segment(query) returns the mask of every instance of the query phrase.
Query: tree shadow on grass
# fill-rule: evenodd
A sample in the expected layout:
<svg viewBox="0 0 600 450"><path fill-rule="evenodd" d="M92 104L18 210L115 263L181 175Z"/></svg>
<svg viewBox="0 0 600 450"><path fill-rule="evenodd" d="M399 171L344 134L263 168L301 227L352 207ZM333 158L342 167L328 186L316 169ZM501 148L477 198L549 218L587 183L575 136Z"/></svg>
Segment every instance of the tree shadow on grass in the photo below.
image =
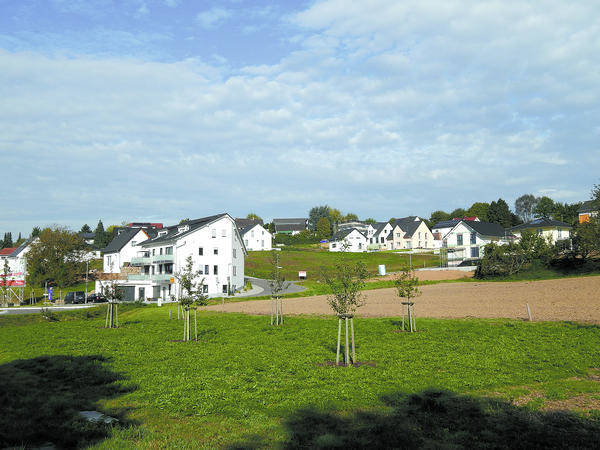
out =
<svg viewBox="0 0 600 450"><path fill-rule="evenodd" d="M125 377L109 370L103 363L107 360L101 356L44 356L26 360L16 360L0 366L0 448L11 446L23 446L27 448L49 442L60 448L71 448L82 447L107 437L113 425L89 422L79 416L78 411L97 410L96 404L97 400L115 397L134 390L134 386L124 387L120 382ZM133 424L122 420L126 410L110 411L110 416L119 416L119 426Z"/></svg>
<svg viewBox="0 0 600 450"><path fill-rule="evenodd" d="M600 434L600 420L565 412L537 412L495 399L477 398L440 390L428 390L412 395L398 394L385 397L383 402L389 407L379 411L360 411L349 414L308 409L299 410L288 417L284 423L288 437L282 446L287 449L314 448L318 449L331 448L489 448L498 449L597 448ZM230 448L258 448L272 446L266 439L262 441L251 435L246 442L237 444Z"/></svg>

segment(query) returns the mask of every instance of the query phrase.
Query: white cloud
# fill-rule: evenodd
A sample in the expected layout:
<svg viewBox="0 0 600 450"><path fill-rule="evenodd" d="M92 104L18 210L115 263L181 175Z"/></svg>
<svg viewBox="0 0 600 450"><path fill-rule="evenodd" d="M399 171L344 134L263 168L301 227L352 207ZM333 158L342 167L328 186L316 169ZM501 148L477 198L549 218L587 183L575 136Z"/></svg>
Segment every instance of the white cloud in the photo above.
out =
<svg viewBox="0 0 600 450"><path fill-rule="evenodd" d="M211 8L211 9L198 13L196 17L196 21L202 28L207 29L211 29L215 28L219 26L232 16L233 13L232 10L216 7Z"/></svg>

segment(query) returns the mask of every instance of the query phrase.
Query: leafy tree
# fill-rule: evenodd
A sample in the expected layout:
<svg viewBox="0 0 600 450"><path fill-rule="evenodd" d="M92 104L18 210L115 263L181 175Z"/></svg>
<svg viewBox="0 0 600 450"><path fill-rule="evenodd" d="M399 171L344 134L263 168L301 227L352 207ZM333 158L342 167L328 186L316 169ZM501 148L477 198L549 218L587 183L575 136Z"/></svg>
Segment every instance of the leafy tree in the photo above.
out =
<svg viewBox="0 0 600 450"><path fill-rule="evenodd" d="M368 218L363 221L367 224L375 224L377 221L373 218Z"/></svg>
<svg viewBox="0 0 600 450"><path fill-rule="evenodd" d="M195 271L193 267L193 261L191 256L186 257L186 263L182 270L175 274L175 278L177 278L181 291L181 295L179 299L179 303L184 311L184 341L189 341L191 332L190 321L190 316L189 312L192 306L205 306L208 302L208 297L203 293L204 279L197 281L201 274L200 270ZM195 340L197 340L197 321L195 316Z"/></svg>
<svg viewBox="0 0 600 450"><path fill-rule="evenodd" d="M576 225L573 232L572 241L573 250L574 254L581 256L582 260L587 260L591 254L600 251L600 223L597 218L593 217L590 220Z"/></svg>
<svg viewBox="0 0 600 450"><path fill-rule="evenodd" d="M338 317L338 335L336 359L336 364L339 363L341 331L342 320L345 320L345 365L350 364L348 340L348 321L349 319L352 331L352 361L356 363L353 326L353 316L357 308L365 304L361 291L365 284L368 274L365 265L361 262L351 265L342 260L335 264L333 269L328 270L321 268L321 275L323 280L328 286L332 293L328 297L328 303Z"/></svg>
<svg viewBox="0 0 600 450"><path fill-rule="evenodd" d="M514 221L513 215L509 208L508 204L503 199L499 198L498 201L491 201L488 211L488 221L492 223L497 223L506 228L511 227Z"/></svg>
<svg viewBox="0 0 600 450"><path fill-rule="evenodd" d="M554 209L552 216L556 219L567 223L575 226L578 222L578 210L582 204L581 202L576 202L571 204L567 203L555 202Z"/></svg>
<svg viewBox="0 0 600 450"><path fill-rule="evenodd" d="M317 224L316 229L317 237L320 239L327 239L331 237L331 228L329 220L325 217L321 217L323 218L320 218Z"/></svg>
<svg viewBox="0 0 600 450"><path fill-rule="evenodd" d="M600 184L595 184L593 188L592 187L591 195L592 199L595 203L597 208L600 209Z"/></svg>
<svg viewBox="0 0 600 450"><path fill-rule="evenodd" d="M30 237L32 238L40 236L41 230L38 226L34 226L36 227L33 227Z"/></svg>
<svg viewBox="0 0 600 450"><path fill-rule="evenodd" d="M489 203L483 202L475 202L466 212L466 216L470 217L474 216L478 217L482 221L487 221L487 214L490 206Z"/></svg>
<svg viewBox="0 0 600 450"><path fill-rule="evenodd" d="M524 194L515 200L515 212L524 222L528 222L532 220L537 203L539 199L531 194Z"/></svg>
<svg viewBox="0 0 600 450"><path fill-rule="evenodd" d="M332 226L333 232L337 232L337 226L342 220L343 216L341 212L338 209L334 208L329 208L329 216Z"/></svg>
<svg viewBox="0 0 600 450"><path fill-rule="evenodd" d="M85 266L83 259L83 254L85 250L85 243L79 235L65 228L57 227L42 229L38 241L34 242L26 256L27 272L27 284L32 285L39 285L46 281L53 281L59 286L69 286L76 283L80 274L84 272Z"/></svg>
<svg viewBox="0 0 600 450"><path fill-rule="evenodd" d="M88 224L84 224L81 228L80 233L91 233L92 231Z"/></svg>
<svg viewBox="0 0 600 450"><path fill-rule="evenodd" d="M544 197L539 198L537 202L536 206L534 210L534 216L538 218L543 218L548 219L552 218L553 211L555 210L555 205L553 200L546 196L542 196Z"/></svg>
<svg viewBox="0 0 600 450"><path fill-rule="evenodd" d="M329 213L330 209L326 204L322 206L317 206L312 208L309 212L309 219L308 223L310 231L315 231L317 224L320 219L324 217L330 219Z"/></svg>
<svg viewBox="0 0 600 450"><path fill-rule="evenodd" d="M246 217L246 219L259 220L263 221L262 220L262 218L256 214L254 213L249 213Z"/></svg>
<svg viewBox="0 0 600 450"><path fill-rule="evenodd" d="M105 248L107 244L106 239L106 235L103 224L101 220L99 220L98 224L95 230L94 231L95 236L94 237L94 246L99 249Z"/></svg>
<svg viewBox="0 0 600 450"><path fill-rule="evenodd" d="M106 298L108 302L105 324L105 328L118 328L118 303L123 299L123 290L118 286L116 278L112 278L107 282L102 282L102 293ZM113 263L111 264L110 271L112 276Z"/></svg>
<svg viewBox="0 0 600 450"><path fill-rule="evenodd" d="M451 215L443 211L439 210L432 212L429 221L431 225L432 226L439 222L449 220L453 217Z"/></svg>
<svg viewBox="0 0 600 450"><path fill-rule="evenodd" d="M463 218L465 217L467 213L465 209L461 208L458 208L456 209L450 213L451 218Z"/></svg>
<svg viewBox="0 0 600 450"><path fill-rule="evenodd" d="M343 219L344 222L358 221L359 220L357 215L353 213L349 213L345 215Z"/></svg>
<svg viewBox="0 0 600 450"><path fill-rule="evenodd" d="M414 270L405 267L394 280L394 285L396 289L398 297L405 300L406 302L411 303L411 299L422 294L418 287L418 279L415 275ZM414 320L414 315L411 314L412 310L412 305L408 304L408 315L409 329L411 332L416 331ZM402 329L404 329L404 315L403 317Z"/></svg>

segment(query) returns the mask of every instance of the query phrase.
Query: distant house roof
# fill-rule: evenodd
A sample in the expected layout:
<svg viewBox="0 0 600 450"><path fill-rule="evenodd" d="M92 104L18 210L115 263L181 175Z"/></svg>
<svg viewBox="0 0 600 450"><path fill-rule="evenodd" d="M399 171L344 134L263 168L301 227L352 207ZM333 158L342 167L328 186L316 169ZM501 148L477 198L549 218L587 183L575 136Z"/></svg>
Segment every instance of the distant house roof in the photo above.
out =
<svg viewBox="0 0 600 450"><path fill-rule="evenodd" d="M552 227L573 228L570 224L564 222L551 219L543 218L539 218L524 224L518 225L509 229L511 231L516 231L520 230L536 228L545 227Z"/></svg>
<svg viewBox="0 0 600 450"><path fill-rule="evenodd" d="M595 201L596 200L588 200L583 203L581 207L576 211L579 213L587 213L597 211L600 209Z"/></svg>
<svg viewBox="0 0 600 450"><path fill-rule="evenodd" d="M354 231L357 231L361 236L365 237L363 233L358 229L356 228L346 228L348 229L344 229L337 232L332 236L331 241L340 241L342 240Z"/></svg>
<svg viewBox="0 0 600 450"><path fill-rule="evenodd" d="M257 226L260 226L264 228L262 224L257 222L257 223L252 224L242 227L237 226L241 235L245 235L245 234L253 229ZM268 230L264 230L266 231L270 234Z"/></svg>
<svg viewBox="0 0 600 450"><path fill-rule="evenodd" d="M82 232L78 234L85 240L88 240L96 238L95 237L95 233L91 232Z"/></svg>
<svg viewBox="0 0 600 450"><path fill-rule="evenodd" d="M115 236L110 242L102 251L102 253L113 253L118 252L132 239L142 230L148 237L148 233L144 230L140 228L131 228L125 227L119 229L115 231Z"/></svg>
<svg viewBox="0 0 600 450"><path fill-rule="evenodd" d="M458 223L462 220L460 219L453 219L451 220L441 221L435 224L432 228L432 229L443 228L452 228Z"/></svg>
<svg viewBox="0 0 600 450"><path fill-rule="evenodd" d="M0 250L0 256L11 256L14 251L15 253L15 249L16 251L18 247L14 247L10 248L4 248Z"/></svg>
<svg viewBox="0 0 600 450"><path fill-rule="evenodd" d="M308 220L307 218L280 218L278 219L273 219L273 223L276 224L306 224Z"/></svg>
<svg viewBox="0 0 600 450"><path fill-rule="evenodd" d="M478 233L484 236L506 237L506 230L500 224L481 221L461 221L467 226L471 228Z"/></svg>
<svg viewBox="0 0 600 450"><path fill-rule="evenodd" d="M151 228L162 229L164 224L160 223L138 222L137 222L134 222L127 224L127 227L134 228Z"/></svg>
<svg viewBox="0 0 600 450"><path fill-rule="evenodd" d="M251 219L241 218L237 218L236 217L235 222L239 229L250 226L254 226L257 224L263 225L263 220L261 219Z"/></svg>

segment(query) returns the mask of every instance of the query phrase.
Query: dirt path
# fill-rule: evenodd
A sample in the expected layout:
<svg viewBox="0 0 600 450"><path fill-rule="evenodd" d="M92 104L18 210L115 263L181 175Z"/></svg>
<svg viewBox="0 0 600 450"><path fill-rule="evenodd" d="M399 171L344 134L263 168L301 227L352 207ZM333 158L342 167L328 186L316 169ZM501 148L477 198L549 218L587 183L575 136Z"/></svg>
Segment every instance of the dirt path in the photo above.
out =
<svg viewBox="0 0 600 450"><path fill-rule="evenodd" d="M422 295L415 300L415 312L418 317L457 318L475 317L490 318L509 318L522 319L527 318L525 303L529 303L534 320L570 320L584 322L600 323L600 276L527 282L445 283L421 287ZM394 289L378 289L364 292L367 304L359 309L358 315L364 317L398 316L402 314L400 303ZM283 306L284 314L332 314L325 296L285 299ZM263 300L225 304L226 312L240 312L250 314L270 314L270 300ZM221 305L207 306L208 310L221 311Z"/></svg>

